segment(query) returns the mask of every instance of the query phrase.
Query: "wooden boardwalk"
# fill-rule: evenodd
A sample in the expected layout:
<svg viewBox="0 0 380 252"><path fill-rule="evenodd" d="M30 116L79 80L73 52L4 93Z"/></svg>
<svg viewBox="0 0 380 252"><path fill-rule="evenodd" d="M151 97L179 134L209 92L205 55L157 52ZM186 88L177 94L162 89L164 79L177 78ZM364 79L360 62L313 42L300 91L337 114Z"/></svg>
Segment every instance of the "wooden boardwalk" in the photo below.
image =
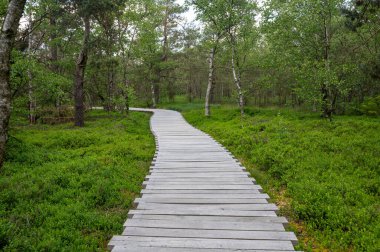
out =
<svg viewBox="0 0 380 252"><path fill-rule="evenodd" d="M206 134L188 124L178 112L165 110L141 110L154 112L151 122L151 128L156 138L157 150L150 172L143 185L142 196L135 201L135 210L131 210L122 235L114 236L108 245L113 252L126 251L133 251L140 252L151 251L158 252L187 251L191 252L198 251L212 252L217 251L294 251L293 245L298 241L294 233L285 231L284 226L287 222L285 218L276 216L277 207L273 204L268 203L268 197L249 175L245 170L226 149Z"/></svg>

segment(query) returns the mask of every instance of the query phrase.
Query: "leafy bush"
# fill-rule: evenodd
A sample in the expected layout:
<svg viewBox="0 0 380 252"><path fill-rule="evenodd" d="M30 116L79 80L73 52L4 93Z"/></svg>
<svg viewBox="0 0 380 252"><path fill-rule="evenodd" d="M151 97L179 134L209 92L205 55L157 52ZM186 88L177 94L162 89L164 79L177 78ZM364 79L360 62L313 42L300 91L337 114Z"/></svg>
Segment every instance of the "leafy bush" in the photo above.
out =
<svg viewBox="0 0 380 252"><path fill-rule="evenodd" d="M366 115L376 116L380 116L380 94L379 96L366 99L361 106L361 112Z"/></svg>
<svg viewBox="0 0 380 252"><path fill-rule="evenodd" d="M38 117L57 117L55 118L62 117L73 117L74 115L74 108L70 106L62 106L58 109L54 107L49 107L39 108L37 112Z"/></svg>

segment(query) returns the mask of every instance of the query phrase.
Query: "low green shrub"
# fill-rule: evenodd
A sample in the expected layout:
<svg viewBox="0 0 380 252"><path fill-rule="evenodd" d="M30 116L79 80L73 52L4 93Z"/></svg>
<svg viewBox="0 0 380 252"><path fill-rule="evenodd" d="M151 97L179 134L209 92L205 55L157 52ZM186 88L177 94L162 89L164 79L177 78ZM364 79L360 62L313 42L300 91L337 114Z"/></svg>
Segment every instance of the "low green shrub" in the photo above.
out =
<svg viewBox="0 0 380 252"><path fill-rule="evenodd" d="M380 95L376 97L367 98L360 107L360 110L363 114L373 116L380 116Z"/></svg>
<svg viewBox="0 0 380 252"><path fill-rule="evenodd" d="M7 146L6 162L0 173L0 251L105 251L109 239L115 234L121 233L123 223L135 197L139 194L143 180L146 175L155 150L154 141L149 128L149 115L133 112L127 117L123 117L118 113L109 114L101 111L92 111L86 119L86 127L80 129L68 124L52 126L45 125L23 126L12 125L11 136Z"/></svg>

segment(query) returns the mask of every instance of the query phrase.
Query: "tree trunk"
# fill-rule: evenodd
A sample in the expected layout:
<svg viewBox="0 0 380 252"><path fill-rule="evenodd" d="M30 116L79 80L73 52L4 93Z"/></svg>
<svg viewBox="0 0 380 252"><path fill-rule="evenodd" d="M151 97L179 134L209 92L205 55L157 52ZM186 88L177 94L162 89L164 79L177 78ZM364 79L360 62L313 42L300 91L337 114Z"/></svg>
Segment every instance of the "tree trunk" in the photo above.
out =
<svg viewBox="0 0 380 252"><path fill-rule="evenodd" d="M113 67L113 63L111 63L108 68L108 79L107 92L108 100L107 111L113 111L115 110L114 97L114 75L113 71L114 71Z"/></svg>
<svg viewBox="0 0 380 252"><path fill-rule="evenodd" d="M7 13L4 19L0 35L0 168L4 162L5 148L6 143L8 136L8 128L10 115L11 101L10 76L10 59L12 50L14 45L14 41L17 31L19 24L20 19L22 16L26 0L10 0L8 6Z"/></svg>
<svg viewBox="0 0 380 252"><path fill-rule="evenodd" d="M76 63L75 82L75 126L82 127L84 126L84 115L85 111L84 100L84 80L85 70L87 62L88 56L88 47L90 32L90 21L88 17L83 18L85 28L83 42L81 51L79 55Z"/></svg>
<svg viewBox="0 0 380 252"><path fill-rule="evenodd" d="M241 114L243 117L244 113L244 97L241 84L241 77L240 73L239 64L238 60L234 59L236 58L236 50L234 45L233 44L232 53L232 60L231 58L233 76L235 84L237 88L238 94L238 102L240 109Z"/></svg>
<svg viewBox="0 0 380 252"><path fill-rule="evenodd" d="M221 101L223 101L224 95L224 83L222 80L221 85Z"/></svg>
<svg viewBox="0 0 380 252"><path fill-rule="evenodd" d="M155 80L154 82L154 86L155 100L156 105L160 103L161 96L160 95L160 85L159 80Z"/></svg>
<svg viewBox="0 0 380 252"><path fill-rule="evenodd" d="M127 78L125 78L125 90L124 95L125 105L125 109L127 116L129 113L130 108L129 97L129 82Z"/></svg>
<svg viewBox="0 0 380 252"><path fill-rule="evenodd" d="M108 64L107 62L108 68L107 67L108 77L108 83L107 87L108 103L108 111L115 111L116 105L114 100L115 96L115 67L112 48L115 42L114 40L113 33L113 29L112 24L111 24L107 22L104 26L104 27L106 34L107 39L106 52L107 58Z"/></svg>
<svg viewBox="0 0 380 252"><path fill-rule="evenodd" d="M123 91L123 95L125 103L125 108L127 116L129 114L130 106L129 89L129 83L127 71L127 65L128 64L124 63L124 71L123 75L125 86L125 90Z"/></svg>
<svg viewBox="0 0 380 252"><path fill-rule="evenodd" d="M168 94L169 102L172 102L173 103L175 99L175 89L173 81L174 80L168 79Z"/></svg>
<svg viewBox="0 0 380 252"><path fill-rule="evenodd" d="M210 102L212 90L214 82L214 76L215 68L214 63L216 50L216 46L214 46L211 50L209 58L209 68L208 83L206 95L205 100L205 116L209 116L211 115L210 108Z"/></svg>
<svg viewBox="0 0 380 252"><path fill-rule="evenodd" d="M192 103L193 99L193 94L192 81L191 77L190 77L187 84L187 94L188 102L191 103Z"/></svg>
<svg viewBox="0 0 380 252"><path fill-rule="evenodd" d="M156 96L156 92L155 92L156 90L155 85L152 81L151 87L152 99L152 107L155 108L157 107Z"/></svg>
<svg viewBox="0 0 380 252"><path fill-rule="evenodd" d="M188 73L187 78L187 90L186 88L187 94L188 102L192 103L193 101L193 94L194 90L193 86L194 82L193 77L193 73L192 68L193 70L193 66L192 64L188 64L187 73ZM189 55L186 55L186 60L188 63L190 59ZM186 50L188 50L191 48L188 46L187 45Z"/></svg>
<svg viewBox="0 0 380 252"><path fill-rule="evenodd" d="M54 73L58 73L58 67L57 63L58 59L58 47L55 40L57 39L56 28L56 18L53 13L50 17L50 25L53 31L51 32L50 39L50 54L51 68Z"/></svg>
<svg viewBox="0 0 380 252"><path fill-rule="evenodd" d="M35 124L36 122L36 101L34 97L34 93L33 80L32 72L30 68L31 66L31 62L29 62L28 71L27 70L28 78L28 89L29 109L29 116L28 116L30 125L31 124ZM29 17L28 40L28 49L27 49L29 61L31 61L32 56L33 36L32 32L33 30L33 25L32 16L30 12Z"/></svg>
<svg viewBox="0 0 380 252"><path fill-rule="evenodd" d="M327 118L331 121L332 119L332 114L334 109L331 101L331 97L330 93L328 80L325 80L321 87L322 99L322 117ZM327 73L330 72L330 61L329 63L330 57L330 45L331 35L330 30L331 16L329 17L325 17L324 20L324 56L325 70Z"/></svg>
<svg viewBox="0 0 380 252"><path fill-rule="evenodd" d="M168 61L169 49L169 14L170 16L169 10L169 6L170 2L171 1L167 0L165 4L166 4L165 10L165 14L163 22L163 40L162 51L161 62L165 63ZM163 84L162 80L164 79L164 83L167 83L167 88L168 92L169 100L174 100L174 95L172 96L174 92L172 89L171 83L169 77L169 72L167 68L166 70L167 65L163 71L161 68L161 66L159 66L157 71L158 79L157 83L155 83L155 87L156 103L157 105L160 101L160 84L162 85Z"/></svg>
<svg viewBox="0 0 380 252"><path fill-rule="evenodd" d="M54 73L58 74L59 70L58 63L57 65L58 59L58 47L56 43L57 36L56 27L57 26L55 13L54 12L50 15L49 19L50 23L50 27L52 31L50 35L50 68ZM57 97L56 102L56 108L58 111L58 113L61 117L61 101L60 97Z"/></svg>
<svg viewBox="0 0 380 252"><path fill-rule="evenodd" d="M162 62L166 62L168 58L169 45L168 36L168 27L169 9L169 5L168 7L169 1L167 1L166 5L167 5L165 10L165 14L163 22L163 54L161 60Z"/></svg>

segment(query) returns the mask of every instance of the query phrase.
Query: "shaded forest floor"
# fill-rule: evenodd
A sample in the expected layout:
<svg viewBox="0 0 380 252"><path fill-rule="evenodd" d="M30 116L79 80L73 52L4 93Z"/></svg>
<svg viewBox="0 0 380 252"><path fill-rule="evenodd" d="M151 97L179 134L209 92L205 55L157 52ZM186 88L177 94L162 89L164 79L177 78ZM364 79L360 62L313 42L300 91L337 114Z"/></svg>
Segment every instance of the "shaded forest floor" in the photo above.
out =
<svg viewBox="0 0 380 252"><path fill-rule="evenodd" d="M245 117L241 118L239 110L231 106L217 106L213 108L211 118L204 118L203 104L168 104L163 106L183 112L184 116L191 124L208 133L225 146L240 160L280 207L282 212L291 222L290 229L296 232L300 240L299 248L306 251L327 249L337 251L378 251L380 230L380 118L374 118L355 116L343 116L335 117L333 122L321 119L319 115L283 109L263 109L247 108Z"/></svg>
<svg viewBox="0 0 380 252"><path fill-rule="evenodd" d="M53 126L43 125L30 126L19 124L26 119L13 118L7 152L7 160L0 174L0 250L11 251L87 251L106 250L107 244L112 235L122 232L122 226L135 197L139 195L142 183L148 171L155 149L154 140L149 128L149 114L132 112L128 118L119 114L109 114L99 111L94 111L87 116L85 128L74 128L71 123Z"/></svg>

